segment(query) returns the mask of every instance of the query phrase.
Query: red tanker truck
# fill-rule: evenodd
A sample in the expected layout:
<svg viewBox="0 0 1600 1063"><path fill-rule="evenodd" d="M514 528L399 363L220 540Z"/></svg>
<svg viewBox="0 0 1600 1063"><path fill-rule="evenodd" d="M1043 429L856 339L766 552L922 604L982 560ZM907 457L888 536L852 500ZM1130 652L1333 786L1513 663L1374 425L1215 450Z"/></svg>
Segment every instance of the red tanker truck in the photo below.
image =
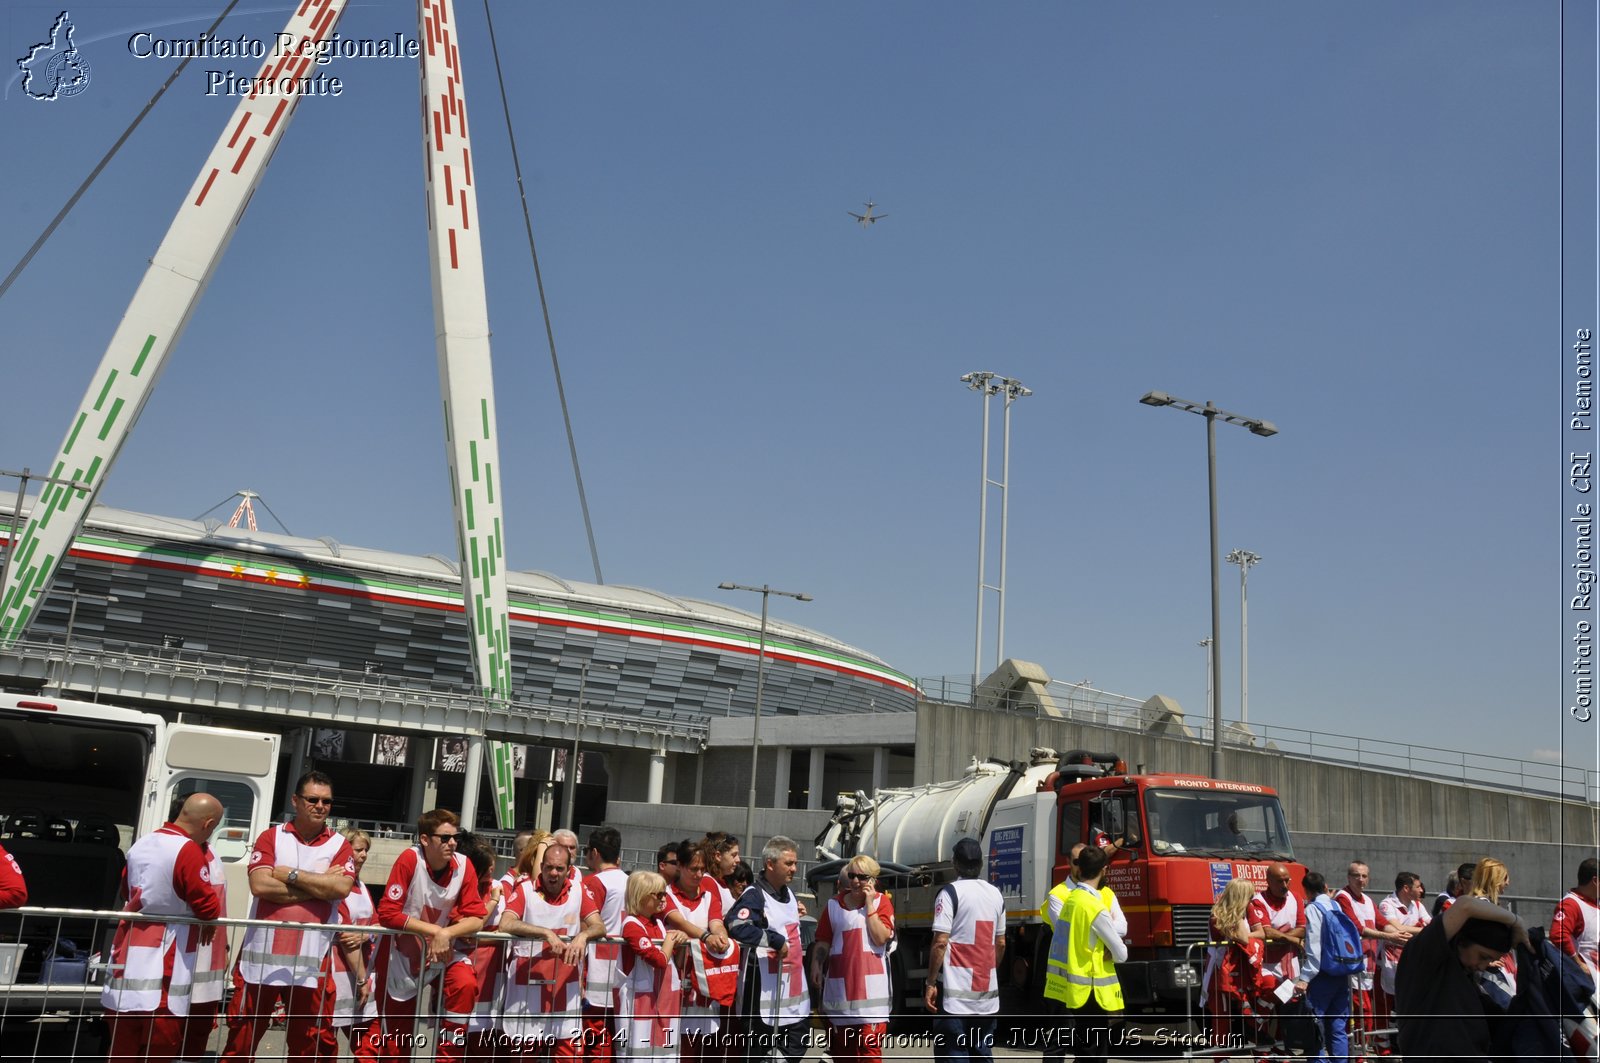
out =
<svg viewBox="0 0 1600 1063"><path fill-rule="evenodd" d="M933 900L938 888L956 876L949 860L954 843L964 836L979 839L987 852L986 877L1007 897L1008 923L1004 979L1006 1011L1013 1014L1038 1012L1050 935L1038 912L1049 890L1068 875L1070 848L1102 835L1125 842L1111 857L1105 882L1115 890L1128 920L1129 960L1117 967L1129 1007L1180 1007L1189 989L1198 984L1200 951L1188 947L1208 939L1210 906L1232 878L1246 878L1264 887L1266 867L1275 862L1289 863L1296 884L1305 870L1295 862L1288 830L1276 792L1261 785L1170 773L1131 774L1116 754L1034 749L1028 764L975 761L961 779L842 797L827 828L815 840L819 863L808 876L820 902L827 900L842 862L857 854L870 854L886 867L881 887L894 893L899 945L892 958L896 994L905 1011L917 1011L930 943Z"/></svg>

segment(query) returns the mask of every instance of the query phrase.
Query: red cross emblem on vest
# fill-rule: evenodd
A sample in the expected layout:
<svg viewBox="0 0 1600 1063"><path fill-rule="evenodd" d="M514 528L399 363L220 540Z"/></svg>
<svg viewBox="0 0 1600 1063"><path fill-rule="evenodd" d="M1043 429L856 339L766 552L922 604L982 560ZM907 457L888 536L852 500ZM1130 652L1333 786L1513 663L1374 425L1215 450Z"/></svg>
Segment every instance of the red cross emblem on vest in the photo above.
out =
<svg viewBox="0 0 1600 1063"><path fill-rule="evenodd" d="M663 1047L671 1043L669 1038L671 1022L679 1016L681 991L675 991L671 985L670 972L662 971L657 975L659 983L655 992L635 995L635 1018L648 1021L648 1046Z"/></svg>
<svg viewBox="0 0 1600 1063"><path fill-rule="evenodd" d="M791 995L801 983L802 950L798 925L790 924L785 928L788 940L788 951L781 959L775 951L769 951L767 958L767 973L780 975L778 990L780 996Z"/></svg>
<svg viewBox="0 0 1600 1063"><path fill-rule="evenodd" d="M846 1001L861 1001L867 999L867 976L884 974L884 966L881 958L864 946L865 929L855 928L843 932L840 953L828 957L828 978L843 978Z"/></svg>
<svg viewBox="0 0 1600 1063"><path fill-rule="evenodd" d="M959 943L953 940L948 943L948 952L951 966L971 971L971 989L975 991L986 991L992 988L992 978L995 966L994 921L977 921L974 926L974 940L971 944Z"/></svg>

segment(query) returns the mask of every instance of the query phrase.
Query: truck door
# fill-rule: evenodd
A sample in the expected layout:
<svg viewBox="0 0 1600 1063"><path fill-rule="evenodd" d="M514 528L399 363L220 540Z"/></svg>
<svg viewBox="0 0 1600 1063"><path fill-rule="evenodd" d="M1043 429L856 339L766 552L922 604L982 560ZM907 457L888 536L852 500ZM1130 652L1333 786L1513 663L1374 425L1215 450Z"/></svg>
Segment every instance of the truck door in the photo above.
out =
<svg viewBox="0 0 1600 1063"><path fill-rule="evenodd" d="M1139 821L1137 792L1131 789L1102 792L1090 802L1089 819L1091 830L1097 827L1111 840L1120 840L1119 848L1112 853L1113 863L1133 860L1142 849L1144 832Z"/></svg>
<svg viewBox="0 0 1600 1063"><path fill-rule="evenodd" d="M1072 848L1082 840L1084 835L1083 812L1083 802L1079 800L1070 800L1059 806L1056 854L1051 879L1052 886L1061 882L1072 874L1070 855Z"/></svg>
<svg viewBox="0 0 1600 1063"><path fill-rule="evenodd" d="M204 791L216 797L224 806L224 818L211 839L211 846L225 864L229 916L246 916L250 899L245 862L257 836L269 825L279 742L277 735L176 723L166 730L166 747L160 761L163 777L158 784L160 823L170 819L182 797Z"/></svg>

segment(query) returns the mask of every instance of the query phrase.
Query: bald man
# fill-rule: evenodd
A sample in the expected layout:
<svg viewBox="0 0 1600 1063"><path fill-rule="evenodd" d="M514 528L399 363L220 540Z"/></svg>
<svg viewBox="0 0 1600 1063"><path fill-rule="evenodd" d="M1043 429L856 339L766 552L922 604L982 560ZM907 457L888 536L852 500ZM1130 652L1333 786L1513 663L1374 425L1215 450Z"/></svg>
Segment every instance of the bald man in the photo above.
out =
<svg viewBox="0 0 1600 1063"><path fill-rule="evenodd" d="M164 1063L182 1056L199 1058L190 1048L203 1053L220 1005L226 974L226 939L212 927L145 921L124 921L117 928L102 996L110 1032L108 1060L123 1063L139 1060ZM207 793L196 793L186 798L174 820L136 842L127 853L124 887L126 911L152 916L188 916L212 921L226 912L223 865L207 843L225 814L219 800Z"/></svg>

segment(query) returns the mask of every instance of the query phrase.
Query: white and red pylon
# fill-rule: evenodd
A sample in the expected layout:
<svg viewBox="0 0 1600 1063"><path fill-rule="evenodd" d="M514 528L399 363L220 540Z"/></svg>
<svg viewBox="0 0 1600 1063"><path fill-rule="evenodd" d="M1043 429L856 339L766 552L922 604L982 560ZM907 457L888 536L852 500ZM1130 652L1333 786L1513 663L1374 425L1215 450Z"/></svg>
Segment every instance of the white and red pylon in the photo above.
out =
<svg viewBox="0 0 1600 1063"><path fill-rule="evenodd" d="M13 545L13 560L0 594L0 645L18 640L32 621L236 228L238 222L297 108L297 93L267 94L258 90L240 101L179 209L114 335L69 428L50 475L89 485L87 491L74 491L52 482L41 492ZM510 697L508 605L488 323L471 154L454 11L450 0L418 0L425 174L439 372L467 622L479 695L502 702ZM302 0L259 73L258 85L296 83L312 68L317 44L333 34L347 0ZM491 751L500 825L511 825L511 747L497 742Z"/></svg>

